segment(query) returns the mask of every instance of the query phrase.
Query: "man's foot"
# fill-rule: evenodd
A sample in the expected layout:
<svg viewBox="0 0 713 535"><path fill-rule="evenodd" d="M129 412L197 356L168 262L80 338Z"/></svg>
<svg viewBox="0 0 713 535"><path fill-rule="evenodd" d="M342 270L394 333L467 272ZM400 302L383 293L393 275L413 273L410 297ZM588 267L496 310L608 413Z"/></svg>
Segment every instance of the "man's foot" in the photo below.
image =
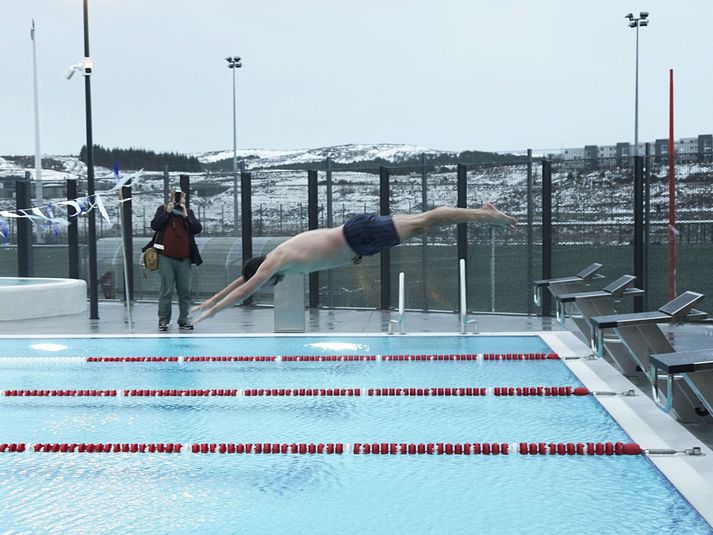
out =
<svg viewBox="0 0 713 535"><path fill-rule="evenodd" d="M490 202L486 202L481 208L481 211L485 213L485 217L483 221L495 226L500 226L507 227L515 231L517 221L515 218L504 213L499 210Z"/></svg>
<svg viewBox="0 0 713 535"><path fill-rule="evenodd" d="M168 322L161 320L159 320L158 329L158 330L163 332L167 331L168 327Z"/></svg>
<svg viewBox="0 0 713 535"><path fill-rule="evenodd" d="M184 323L179 323L179 329L182 330L193 330L194 328L193 324L189 323L191 322L186 322Z"/></svg>

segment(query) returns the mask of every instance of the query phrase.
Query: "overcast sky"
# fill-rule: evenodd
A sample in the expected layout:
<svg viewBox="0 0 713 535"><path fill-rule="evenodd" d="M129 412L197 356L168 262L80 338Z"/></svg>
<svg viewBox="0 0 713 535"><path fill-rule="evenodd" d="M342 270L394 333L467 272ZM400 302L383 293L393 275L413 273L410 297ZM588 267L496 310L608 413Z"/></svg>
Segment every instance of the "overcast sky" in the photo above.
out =
<svg viewBox="0 0 713 535"><path fill-rule="evenodd" d="M225 56L242 55L244 67L237 72L238 148L308 148L349 143L404 143L445 150L490 150L553 149L629 141L634 139L635 30L627 27L627 12L650 11L650 26L640 29L640 93L639 138L642 142L668 136L668 70L674 68L676 88L676 138L713 132L713 65L711 61L713 6L712 0L596 0L362 0L355 2L328 0L258 0L89 0L90 51L94 63L92 98L94 142L109 147L137 147L160 151L192 152L232 148L232 82ZM43 154L76 154L85 141L84 84L81 75L66 81L64 71L83 57L82 0L0 0L0 154L34 154L31 19L36 23L41 142Z"/></svg>

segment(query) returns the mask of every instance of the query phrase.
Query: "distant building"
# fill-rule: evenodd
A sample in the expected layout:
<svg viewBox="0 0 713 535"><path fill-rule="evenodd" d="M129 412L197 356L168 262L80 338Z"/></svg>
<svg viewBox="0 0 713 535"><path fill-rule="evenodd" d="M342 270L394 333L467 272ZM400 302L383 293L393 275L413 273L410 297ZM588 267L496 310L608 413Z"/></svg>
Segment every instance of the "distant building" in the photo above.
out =
<svg viewBox="0 0 713 535"><path fill-rule="evenodd" d="M626 142L620 142L615 145L600 146L596 145L588 145L583 148L572 148L562 150L561 157L565 160L583 160L586 168L593 169L601 167L625 167L632 164L632 158L635 154L633 144ZM696 137L682 138L674 142L674 150L679 162L693 163L698 162L713 162L713 134L704 134ZM668 139L657 139L653 143L649 143L652 157L655 163L664 164L668 163ZM646 152L646 143L639 143L638 155L644 156Z"/></svg>

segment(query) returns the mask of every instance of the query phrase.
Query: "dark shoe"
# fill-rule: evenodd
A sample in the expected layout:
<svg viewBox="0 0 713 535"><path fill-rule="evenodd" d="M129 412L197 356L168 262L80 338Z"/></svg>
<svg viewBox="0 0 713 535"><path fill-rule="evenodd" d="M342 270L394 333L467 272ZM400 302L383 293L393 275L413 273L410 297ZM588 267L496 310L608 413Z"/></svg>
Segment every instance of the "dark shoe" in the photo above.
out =
<svg viewBox="0 0 713 535"><path fill-rule="evenodd" d="M163 321L159 321L158 330L163 332L167 331L168 327L168 323Z"/></svg>
<svg viewBox="0 0 713 535"><path fill-rule="evenodd" d="M182 330L193 330L194 328L193 324L189 323L191 322L185 322L187 323L183 323L179 324L179 329Z"/></svg>

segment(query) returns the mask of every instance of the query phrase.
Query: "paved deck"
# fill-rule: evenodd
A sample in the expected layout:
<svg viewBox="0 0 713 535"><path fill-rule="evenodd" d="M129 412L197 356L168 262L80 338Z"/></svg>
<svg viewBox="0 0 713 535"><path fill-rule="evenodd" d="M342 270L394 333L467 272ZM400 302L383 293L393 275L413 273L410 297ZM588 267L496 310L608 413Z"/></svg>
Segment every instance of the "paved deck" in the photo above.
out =
<svg viewBox="0 0 713 535"><path fill-rule="evenodd" d="M126 308L121 302L99 301L99 320L89 320L89 312L78 314L19 321L3 321L0 326L4 335L59 334L130 334ZM389 319L395 317L394 312L375 310L331 309L311 309L307 311L306 333L378 333L387 331ZM271 307L233 307L197 326L193 332L197 334L270 333L274 331L273 311ZM478 315L470 317L477 319L479 330L483 332L501 331L506 332L557 330L564 329L554 318L544 318L533 316L503 315ZM459 332L459 318L457 314L445 312L406 312L406 332ZM132 333L137 334L157 333L157 304L153 302L139 302L132 306ZM175 323L178 308L174 305L173 322L169 327L168 334L179 332Z"/></svg>

